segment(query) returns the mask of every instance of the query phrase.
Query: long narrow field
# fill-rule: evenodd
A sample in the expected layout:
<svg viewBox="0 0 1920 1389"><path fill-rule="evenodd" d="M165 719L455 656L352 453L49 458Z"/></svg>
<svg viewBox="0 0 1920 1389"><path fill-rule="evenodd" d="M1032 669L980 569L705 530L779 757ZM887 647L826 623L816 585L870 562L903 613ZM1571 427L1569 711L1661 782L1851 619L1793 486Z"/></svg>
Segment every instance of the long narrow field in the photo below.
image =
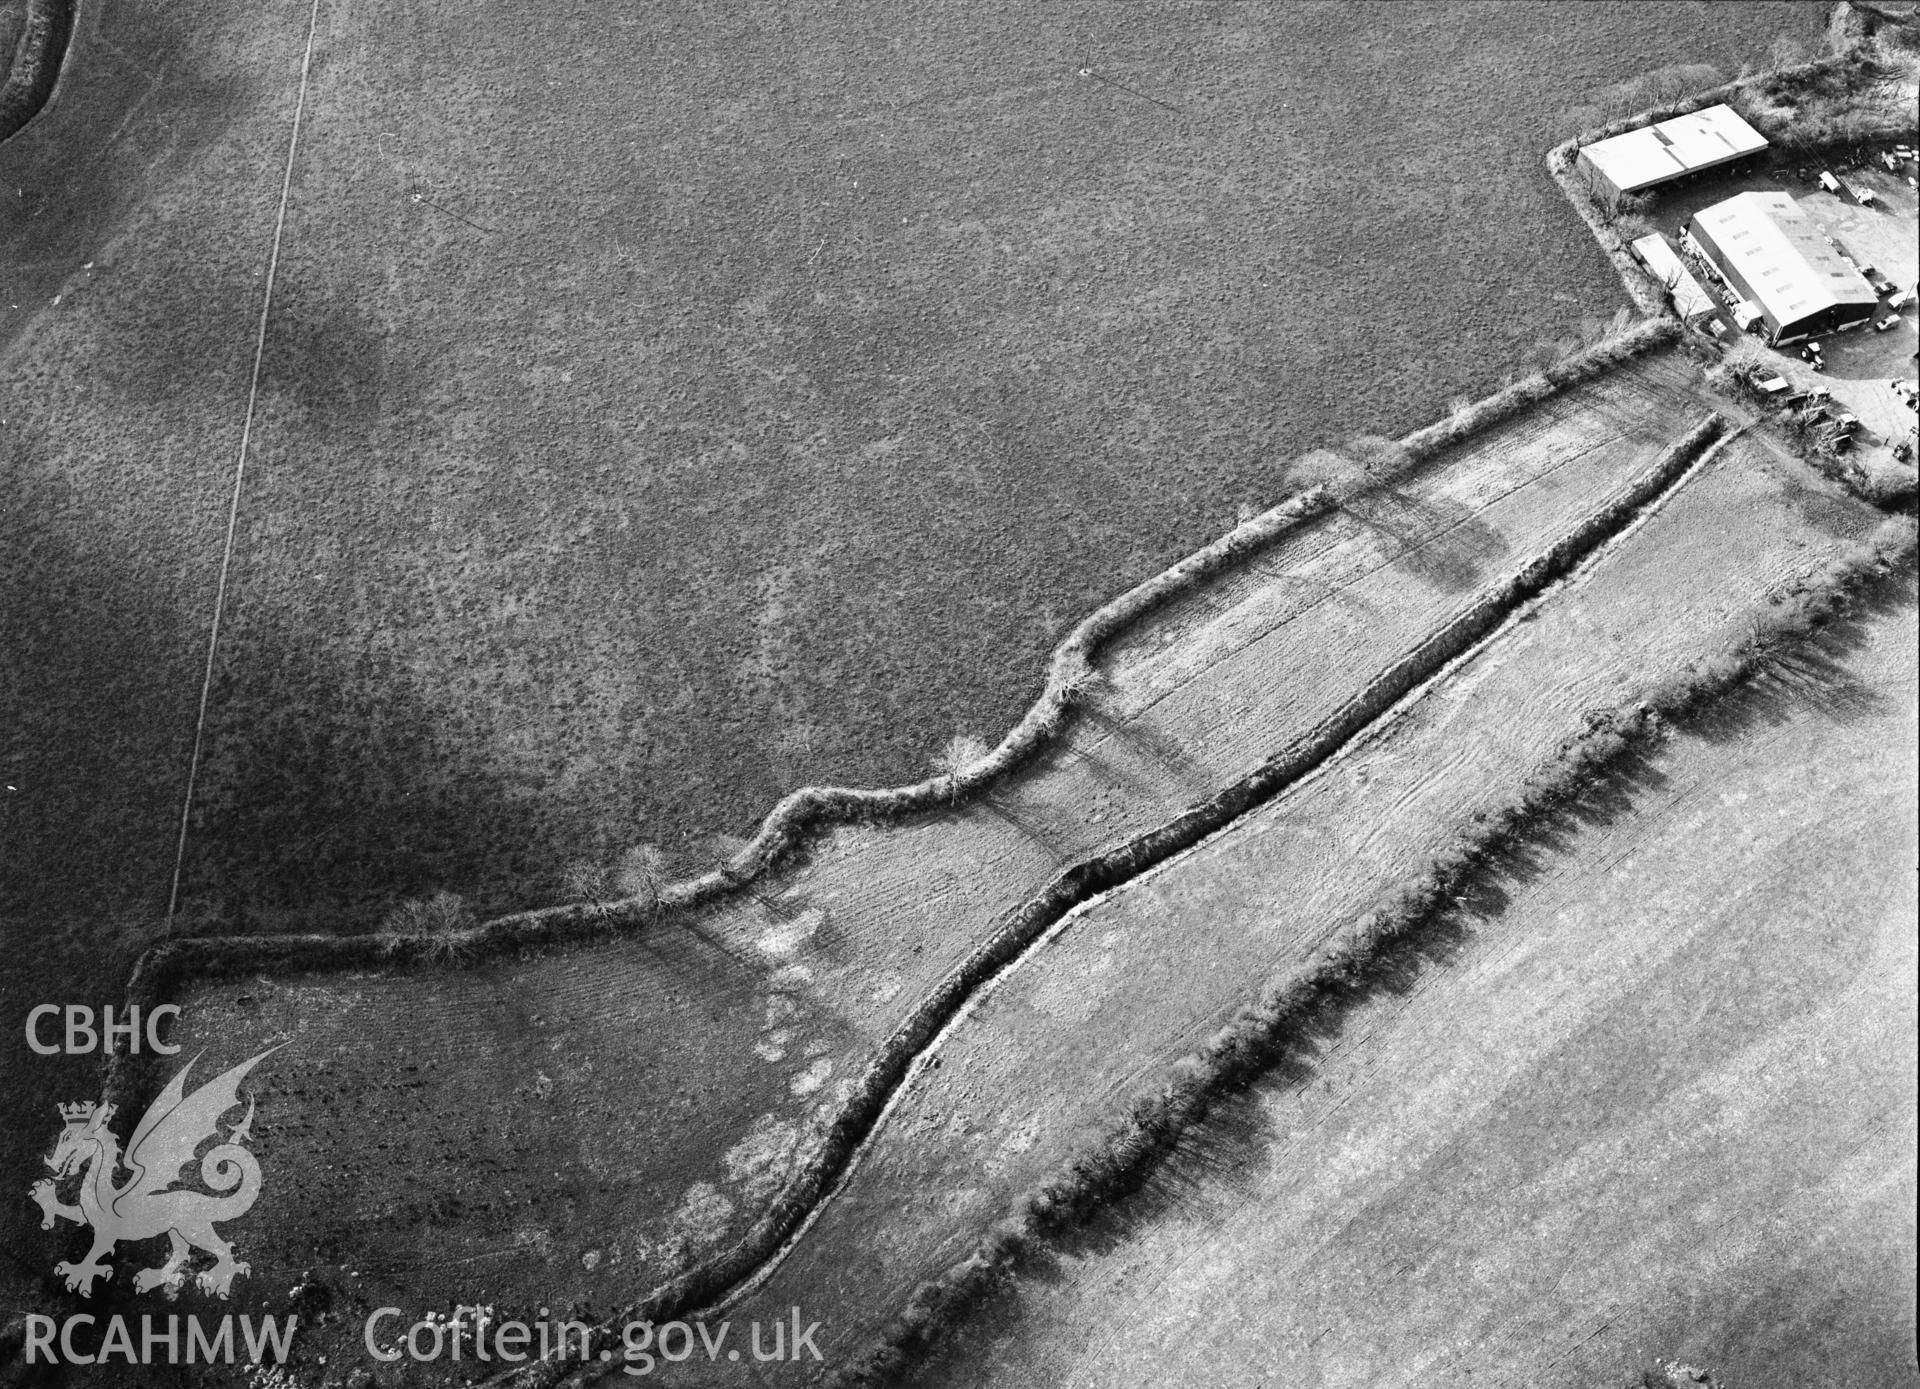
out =
<svg viewBox="0 0 1920 1389"><path fill-rule="evenodd" d="M1185 1187L1154 1214L1103 1229L984 1315L919 1382L932 1386L1292 1383L1339 1386L1621 1385L1655 1363L1679 1359L1741 1387L1914 1384L1915 936L1915 622L1910 588L1839 650L1678 736L1625 807L1509 883L1500 909L1469 912L1453 959L1344 1018L1307 1074L1258 1090L1229 1120L1237 1135L1181 1170Z"/></svg>
<svg viewBox="0 0 1920 1389"><path fill-rule="evenodd" d="M986 997L922 1068L842 1193L766 1285L732 1311L745 1319L794 1302L818 1310L838 1351L852 1353L900 1306L908 1290L962 1258L981 1231L1123 1108L1132 1095L1155 1089L1169 1064L1196 1047L1277 972L1309 969L1318 953L1390 888L1414 874L1478 810L1495 805L1581 725L1582 711L1618 705L1651 679L1739 632L1728 625L1769 587L1808 570L1835 541L1871 525L1873 513L1755 443L1738 439L1670 503L1416 703L1308 781L1185 857L1084 910Z"/></svg>
<svg viewBox="0 0 1920 1389"><path fill-rule="evenodd" d="M269 991L248 979L187 990L182 1039L222 1066L289 1038L278 1121L263 1122L263 1161L313 1174L299 1189L264 1196L254 1220L287 1259L397 1271L394 1296L427 1288L514 1301L568 1293L600 1305L641 1293L740 1236L819 1140L815 1121L838 1112L872 1055L957 963L1066 866L1158 826L1304 735L1404 652L1628 486L1703 412L1683 359L1667 352L1623 366L1451 451L1395 492L1304 527L1260 555L1261 587L1232 587L1232 643L1176 605L1155 662L1120 661L1110 696L1041 760L985 798L893 827L839 829L759 892L648 928L635 943L569 948L543 960L459 971L305 975L278 979ZM382 1161L405 1167L410 1190L465 1193L452 1203L377 1204L380 1223L358 1222L369 1172L360 1137L390 1103L394 1061L438 1063L445 1112L421 1113ZM500 1229L535 1231L553 1263L516 1261ZM1372 517L1387 506L1407 520L1389 528ZM1460 531L1473 537L1463 570Z"/></svg>

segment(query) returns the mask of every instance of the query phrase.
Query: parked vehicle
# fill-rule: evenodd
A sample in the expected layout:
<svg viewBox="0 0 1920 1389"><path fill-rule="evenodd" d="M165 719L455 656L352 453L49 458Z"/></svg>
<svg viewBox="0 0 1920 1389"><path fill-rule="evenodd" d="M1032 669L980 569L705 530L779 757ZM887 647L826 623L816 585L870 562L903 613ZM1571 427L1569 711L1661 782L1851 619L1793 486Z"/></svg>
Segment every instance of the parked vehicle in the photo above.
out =
<svg viewBox="0 0 1920 1389"><path fill-rule="evenodd" d="M1777 398L1790 390L1790 383L1783 377L1774 375L1755 381L1755 388L1764 395Z"/></svg>
<svg viewBox="0 0 1920 1389"><path fill-rule="evenodd" d="M1831 193L1839 193L1841 185L1839 181L1831 172L1823 170L1818 175L1819 184L1822 188Z"/></svg>
<svg viewBox="0 0 1920 1389"><path fill-rule="evenodd" d="M1881 332L1890 330L1899 325L1902 321L1899 315L1894 313L1889 313L1875 321L1873 325L1874 329Z"/></svg>
<svg viewBox="0 0 1920 1389"><path fill-rule="evenodd" d="M1896 312L1915 302L1917 292L1913 287L1893 295L1888 301L1887 308Z"/></svg>

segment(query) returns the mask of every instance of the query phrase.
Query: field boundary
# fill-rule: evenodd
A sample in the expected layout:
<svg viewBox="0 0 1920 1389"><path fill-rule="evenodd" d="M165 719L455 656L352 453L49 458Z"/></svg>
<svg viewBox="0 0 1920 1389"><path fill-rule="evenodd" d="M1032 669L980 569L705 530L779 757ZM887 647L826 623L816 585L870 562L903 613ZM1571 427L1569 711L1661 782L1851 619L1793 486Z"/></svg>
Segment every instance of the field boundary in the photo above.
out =
<svg viewBox="0 0 1920 1389"><path fill-rule="evenodd" d="M1402 480L1482 431L1680 339L1678 321L1664 317L1636 323L1402 438L1402 465L1342 486L1315 486L1293 496L1096 609L1076 625L1051 656L1043 692L991 753L962 769L896 788L803 787L780 799L752 839L726 865L663 888L656 898L567 903L517 912L439 936L381 933L178 937L157 943L137 959L128 982L129 1001L147 1006L162 1001L188 979L229 977L245 973L337 970L399 964L471 964L528 948L615 935L656 923L661 911L707 905L738 893L763 878L817 835L839 824L894 821L926 811L946 811L984 793L1048 747L1098 680L1094 662L1100 650L1152 612L1320 517ZM109 1087L125 1086L117 1056Z"/></svg>
<svg viewBox="0 0 1920 1389"><path fill-rule="evenodd" d="M1310 1034L1316 1012L1366 989L1390 951L1416 946L1515 849L1544 824L1577 808L1630 757L1647 753L1664 738L1670 721L1704 710L1785 659L1844 609L1865 585L1914 563L1917 530L1912 517L1883 520L1867 540L1850 544L1818 571L1751 612L1749 634L1656 680L1641 698L1586 716L1586 726L1522 782L1513 798L1459 829L1455 845L1364 916L1305 973L1278 973L1205 1045L1168 1067L1159 1092L1136 1100L1105 1136L1058 1166L1053 1176L1015 1199L964 1258L918 1288L872 1349L826 1378L834 1389L889 1383L912 1367L1002 1281L1018 1274L1022 1261L1140 1187L1188 1131L1204 1122L1213 1103L1243 1086Z"/></svg>
<svg viewBox="0 0 1920 1389"><path fill-rule="evenodd" d="M658 1323L724 1302L784 1250L823 1201L830 1198L919 1058L973 998L1013 965L1072 910L1221 831L1319 768L1411 693L1499 629L1515 611L1570 574L1684 482L1732 426L1726 418L1709 412L1617 494L1390 664L1331 714L1239 781L1154 829L1065 870L944 976L877 1050L839 1114L814 1129L814 1148L804 1164L732 1248L656 1289L600 1327L635 1319ZM526 1386L551 1383L560 1369L544 1361L485 1382Z"/></svg>

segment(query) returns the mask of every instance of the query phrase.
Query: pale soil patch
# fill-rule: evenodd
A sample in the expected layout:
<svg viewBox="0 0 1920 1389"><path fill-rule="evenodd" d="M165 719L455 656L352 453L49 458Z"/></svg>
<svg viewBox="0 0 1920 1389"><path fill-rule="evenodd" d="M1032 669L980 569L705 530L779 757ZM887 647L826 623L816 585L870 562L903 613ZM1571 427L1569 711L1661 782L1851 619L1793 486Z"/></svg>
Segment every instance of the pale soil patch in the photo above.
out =
<svg viewBox="0 0 1920 1389"><path fill-rule="evenodd" d="M334 1263L361 1273L360 1291L415 1307L481 1301L562 1305L608 1286L652 1286L676 1260L703 1253L753 1215L790 1172L809 1095L825 1078L808 1047L851 1048L842 1026L798 992L686 935L599 946L584 960L566 955L464 971L314 975L221 984L186 999L181 1041L203 1077L276 1041L290 1042L257 1071L263 1195L246 1220L258 1275ZM539 1231L537 1242L513 1236L514 1229Z"/></svg>
<svg viewBox="0 0 1920 1389"><path fill-rule="evenodd" d="M961 1257L981 1229L1181 1055L1196 1046L1275 971L1302 969L1384 889L1411 876L1475 810L1503 799L1580 724L1581 712L1632 698L1637 685L1732 634L1730 623L1767 589L1817 565L1836 537L1872 523L1870 511L1743 439L1576 581L1556 591L1442 685L1356 745L1323 772L1197 850L1091 907L984 1000L941 1049L942 1068L922 1072L844 1191L770 1282L736 1311L746 1317L796 1300L827 1320L835 1347L851 1352L894 1312L913 1285Z"/></svg>
<svg viewBox="0 0 1920 1389"><path fill-rule="evenodd" d="M1732 718L1679 736L1634 797L1632 811L1581 833L1493 912L1472 914L1457 958L1349 1015L1307 1076L1243 1101L1214 1172L1186 1164L1192 1187L1143 1223L1105 1228L970 1329L923 1384L1080 1386L1239 1382L1242 1376L1320 1386L1611 1385L1658 1359L1711 1367L1729 1386L1914 1384L1915 628L1906 602L1870 626L1868 644L1810 690L1775 684Z"/></svg>

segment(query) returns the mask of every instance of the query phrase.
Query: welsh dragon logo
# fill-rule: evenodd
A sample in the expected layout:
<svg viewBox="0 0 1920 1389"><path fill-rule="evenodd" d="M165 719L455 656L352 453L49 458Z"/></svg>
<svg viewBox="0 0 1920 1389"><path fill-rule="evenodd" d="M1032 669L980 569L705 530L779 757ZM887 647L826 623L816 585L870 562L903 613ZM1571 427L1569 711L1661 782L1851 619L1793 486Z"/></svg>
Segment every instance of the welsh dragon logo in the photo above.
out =
<svg viewBox="0 0 1920 1389"><path fill-rule="evenodd" d="M135 1127L124 1157L109 1124L116 1106L91 1102L56 1106L65 1125L47 1162L55 1177L36 1182L28 1193L43 1211L42 1229L53 1229L56 1217L93 1227L93 1245L80 1264L63 1261L54 1266L69 1290L88 1298L95 1278L111 1280L114 1270L101 1262L120 1241L148 1240L165 1233L172 1243L166 1262L138 1273L133 1283L138 1293L162 1287L169 1298L179 1295L194 1247L211 1254L216 1263L196 1276L199 1289L225 1299L236 1275L251 1271L213 1227L239 1218L253 1206L261 1186L261 1168L248 1148L255 1102L248 1096L246 1117L221 1139L220 1122L239 1102L239 1083L274 1047L232 1068L187 1095L184 1088L192 1060L174 1076ZM182 1170L208 1138L220 1140L199 1158L200 1179L215 1195L176 1186ZM56 1184L80 1172L76 1205L59 1201ZM121 1166L132 1174L123 1184L114 1184Z"/></svg>

